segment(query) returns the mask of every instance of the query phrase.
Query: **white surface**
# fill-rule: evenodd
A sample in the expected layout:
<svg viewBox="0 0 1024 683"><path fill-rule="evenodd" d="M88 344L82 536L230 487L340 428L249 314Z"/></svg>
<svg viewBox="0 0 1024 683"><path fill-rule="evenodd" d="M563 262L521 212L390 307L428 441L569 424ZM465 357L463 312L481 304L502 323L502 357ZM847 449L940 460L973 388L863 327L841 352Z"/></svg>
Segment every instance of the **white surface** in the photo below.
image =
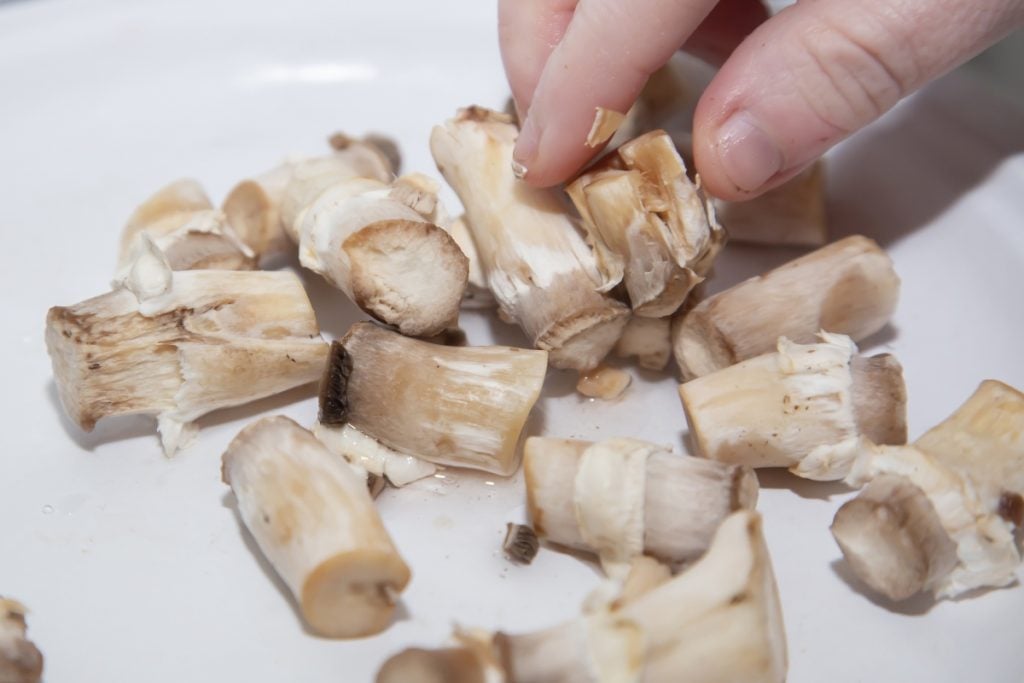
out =
<svg viewBox="0 0 1024 683"><path fill-rule="evenodd" d="M0 452L0 591L30 606L30 633L45 653L48 683L224 681L368 681L386 655L409 644L438 645L454 622L513 630L538 628L569 616L598 580L594 568L547 549L530 568L509 565L498 552L506 521L523 515L521 485L457 473L381 497L382 515L415 574L395 626L379 637L351 643L319 639L304 633L290 602L243 534L219 475L219 456L232 435L259 411L278 410L309 423L315 412L308 390L206 418L196 445L166 461L146 419L112 419L86 436L67 424L56 403L42 336L45 309L103 292L113 272L119 228L136 204L161 185L183 175L197 176L218 201L237 178L269 167L288 152L317 152L329 132L379 130L399 137L408 169L433 171L426 144L429 128L466 102L501 106L506 92L497 51L493 2L244 2L212 1L42 0L0 10L0 223L6 267L2 272L3 448ZM836 233L864 232L890 247L905 286L894 326L874 345L900 354L909 388L912 437L949 414L984 377L997 377L1023 388L1024 286L1024 128L1021 110L956 74L905 105L837 152L828 175ZM846 493L836 486L799 483L784 473L768 473L760 501L784 605L793 683L864 681L975 681L1017 683L1022 680L1024 589L1015 587L955 603L917 600L895 611L874 603L847 582L827 526ZM672 379L639 379L618 404L587 402L572 394L570 377L553 373L533 427L560 436L632 436L681 446L685 425ZM781 261L796 252L730 248L720 265L716 288ZM341 295L311 276L306 278L327 334L340 335L357 315ZM522 342L515 330L478 315L465 315L470 342Z"/></svg>

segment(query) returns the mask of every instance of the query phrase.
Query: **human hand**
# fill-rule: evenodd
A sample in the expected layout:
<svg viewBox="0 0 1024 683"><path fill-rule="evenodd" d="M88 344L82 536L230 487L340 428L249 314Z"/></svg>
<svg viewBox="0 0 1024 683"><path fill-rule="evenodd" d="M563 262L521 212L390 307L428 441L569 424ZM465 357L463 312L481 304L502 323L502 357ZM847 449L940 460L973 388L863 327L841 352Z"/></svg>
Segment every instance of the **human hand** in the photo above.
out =
<svg viewBox="0 0 1024 683"><path fill-rule="evenodd" d="M525 180L536 187L559 184L580 169L596 151L584 144L598 107L624 112L630 108L649 77L682 46L701 57L724 64L699 101L694 120L694 158L705 187L717 197L734 201L753 197L793 177L833 145L880 116L904 96L960 64L1024 24L1024 0L804 0L770 18L757 0L499 0L499 32L505 68L519 112L525 116L514 159L526 169Z"/></svg>

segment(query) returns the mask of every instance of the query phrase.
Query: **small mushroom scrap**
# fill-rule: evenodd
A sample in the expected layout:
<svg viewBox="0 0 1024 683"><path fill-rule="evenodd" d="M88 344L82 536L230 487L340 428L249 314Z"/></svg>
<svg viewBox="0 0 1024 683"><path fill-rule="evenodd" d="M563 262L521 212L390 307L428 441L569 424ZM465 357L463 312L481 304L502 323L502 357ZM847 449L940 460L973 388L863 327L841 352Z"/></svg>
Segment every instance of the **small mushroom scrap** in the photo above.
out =
<svg viewBox="0 0 1024 683"><path fill-rule="evenodd" d="M579 211L597 258L603 280L600 291L608 291L623 282L635 315L650 317L671 316L711 268L714 258L725 242L725 232L716 220L714 209L699 187L688 179L684 162L667 134L659 130L641 136L623 145L597 168L587 171L567 187L567 191Z"/></svg>
<svg viewBox="0 0 1024 683"><path fill-rule="evenodd" d="M858 453L868 444L906 444L906 396L901 364L889 354L868 357L856 356L856 346L849 337L821 332L818 344L797 344L783 337L778 340L776 352L759 356L682 384L679 390L692 437L700 454L714 460L753 467L787 467L801 477L819 480L844 479Z"/></svg>
<svg viewBox="0 0 1024 683"><path fill-rule="evenodd" d="M41 680L44 661L42 655L36 646L27 638L26 609L22 604L14 600L0 596L0 683L37 683Z"/></svg>
<svg viewBox="0 0 1024 683"><path fill-rule="evenodd" d="M438 184L421 174L401 177L390 184L367 178L337 178L316 194L294 189L294 194L307 194L309 202L301 206L295 221L300 262L341 290L366 313L407 335L426 337L437 335L456 323L469 272L469 262L452 236L438 225L442 210L437 199ZM293 178L290 188L297 183L320 182L321 176L311 180Z"/></svg>
<svg viewBox="0 0 1024 683"><path fill-rule="evenodd" d="M1024 521L1024 394L1000 382L988 379L956 412L909 446L872 448L859 455L847 479L848 484L864 487L857 497L841 506L835 517L831 530L851 568L869 587L893 600L903 600L923 590L932 590L937 597L954 597L976 588L1005 586L1014 581L1021 559L1013 533Z"/></svg>
<svg viewBox="0 0 1024 683"><path fill-rule="evenodd" d="M749 468L675 454L667 447L633 439L615 438L596 443L584 441L531 436L524 446L524 463L528 508L533 526L540 538L573 549L598 554L608 575L622 578L632 560L643 553L675 566L694 559L706 551L721 521L737 510L755 507L759 484Z"/></svg>
<svg viewBox="0 0 1024 683"><path fill-rule="evenodd" d="M801 344L811 342L819 330L846 335L858 342L881 329L894 313L899 293L899 281L890 258L874 241L862 236L852 236L817 250L760 276L752 278L705 299L677 320L673 332L674 353L684 380L698 377L770 351L781 335Z"/></svg>
<svg viewBox="0 0 1024 683"><path fill-rule="evenodd" d="M305 620L320 635L339 638L353 638L379 633L390 624L397 598L410 579L410 571L398 553L381 520L365 483L345 462L328 451L312 434L284 416L265 417L246 427L233 439L223 456L222 477L235 494L241 519L269 561L294 596Z"/></svg>
<svg viewBox="0 0 1024 683"><path fill-rule="evenodd" d="M242 404L318 380L328 356L328 345L321 339L315 315L299 279L291 272L193 270L172 273L161 253L147 240L148 247L132 267L121 288L68 307L52 307L47 314L46 341L61 402L70 418L88 432L101 417L128 414L156 415L164 452L169 456L186 445L195 432L194 420L216 409Z"/></svg>
<svg viewBox="0 0 1024 683"><path fill-rule="evenodd" d="M518 131L509 116L478 107L461 109L456 117L433 129L430 146L437 166L463 203L488 287L496 300L501 318L519 324L534 347L549 351L552 366L586 371L595 367L613 347L628 319L628 308L598 290L603 281L592 253L556 191L531 188L517 180L512 170L512 151Z"/></svg>
<svg viewBox="0 0 1024 683"><path fill-rule="evenodd" d="M646 683L706 683L710 682L779 683L785 680L787 668L786 638L775 581L757 512L741 510L728 517L719 527L706 554L685 571L667 581L659 582L637 596L587 613L553 628L522 635L495 634L457 635L455 646L439 650L409 649L394 656L385 663L377 675L377 683L410 683L414 681L444 681L448 683L479 683L493 680L508 683L547 683L557 681L642 681Z"/></svg>
<svg viewBox="0 0 1024 683"><path fill-rule="evenodd" d="M335 152L327 156L289 160L255 178L244 180L234 187L225 200L222 207L231 224L245 243L263 260L293 248L293 240L289 238L289 230L295 235L294 223L300 207L305 205L335 180L356 177L388 182L397 171L397 160L392 160L387 152L395 143L370 136L361 140L354 139L342 134L336 134L329 139ZM297 178L305 182L291 184Z"/></svg>
<svg viewBox="0 0 1024 683"><path fill-rule="evenodd" d="M672 354L671 329L671 318L653 318L633 316L631 317L614 349L615 356L626 358L636 357L638 366L645 369L659 371L665 368Z"/></svg>
<svg viewBox="0 0 1024 683"><path fill-rule="evenodd" d="M139 206L129 219L122 233L117 268L117 278L123 278L134 262L142 246L139 242L145 234L165 254L172 270L212 269L245 270L255 268L256 256L235 231L224 213L215 209L199 183L191 179L182 179L165 186Z"/></svg>
<svg viewBox="0 0 1024 683"><path fill-rule="evenodd" d="M547 367L547 352L498 346L482 347L448 347L408 338L371 323L356 323L342 340L333 342L328 366L321 384L319 423L329 427L349 425L397 453L412 455L432 463L477 469L501 475L510 475L517 467L517 444L529 414L540 393Z"/></svg>

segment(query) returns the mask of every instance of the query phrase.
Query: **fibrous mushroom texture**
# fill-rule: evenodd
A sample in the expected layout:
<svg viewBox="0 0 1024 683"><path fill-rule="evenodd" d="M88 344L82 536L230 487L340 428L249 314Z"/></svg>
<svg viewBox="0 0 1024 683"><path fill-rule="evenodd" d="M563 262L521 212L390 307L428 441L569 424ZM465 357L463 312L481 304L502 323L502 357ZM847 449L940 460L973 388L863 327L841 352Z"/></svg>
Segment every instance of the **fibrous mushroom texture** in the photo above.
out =
<svg viewBox="0 0 1024 683"><path fill-rule="evenodd" d="M536 348L548 350L553 367L590 370L612 349L627 320L628 308L598 290L602 283L595 259L556 191L531 188L515 178L512 169L512 151L518 131L508 116L477 107L460 110L456 117L433 129L430 147L439 169L462 201L484 273L503 318L518 324Z"/></svg>
<svg viewBox="0 0 1024 683"><path fill-rule="evenodd" d="M524 447L524 463L528 508L533 526L541 538L563 546L597 554L609 575L623 576L634 558L644 553L675 565L694 559L706 551L716 530L723 520L736 510L754 508L758 489L756 478L748 468L675 454L670 448L634 439L616 438L596 443L565 439L530 437Z"/></svg>
<svg viewBox="0 0 1024 683"><path fill-rule="evenodd" d="M893 600L903 600L922 590L930 590L940 597L954 597L976 588L1005 586L1012 582L1021 560L1014 536L1014 527L1020 525L1020 502L1024 484L1024 394L1000 382L988 380L951 416L909 446L869 448L859 455L846 481L854 486L866 485L859 495L838 510L831 529L853 571L869 586Z"/></svg>
<svg viewBox="0 0 1024 683"><path fill-rule="evenodd" d="M867 358L856 355L856 347L848 337L822 333L817 344L796 344L783 337L777 341L777 352L759 356L680 385L680 393L691 434L700 453L710 459L753 467L788 467L799 476L821 480L843 479L865 443L898 444L906 443L906 397L901 366L891 354Z"/></svg>
<svg viewBox="0 0 1024 683"><path fill-rule="evenodd" d="M456 323L469 272L469 262L451 235L436 224L442 211L437 200L437 184L424 176L414 175L400 178L390 184L367 178L338 179L310 198L296 218L300 263L321 275L370 315L409 336L430 336L438 334Z"/></svg>
<svg viewBox="0 0 1024 683"><path fill-rule="evenodd" d="M164 254L173 270L210 269L245 270L255 267L255 254L240 238L224 213L215 209L200 185L190 178L174 182L161 189L139 206L127 222L121 238L116 277L122 278L134 262L141 247L140 240L146 234Z"/></svg>
<svg viewBox="0 0 1024 683"><path fill-rule="evenodd" d="M463 297L462 306L469 309L490 309L496 307L497 303L489 288L472 233L467 224L465 216L460 216L452 221L445 227L468 259L469 267L468 283Z"/></svg>
<svg viewBox="0 0 1024 683"><path fill-rule="evenodd" d="M510 683L531 683L609 681L643 681L647 683L782 683L787 671L786 641L780 606L768 552L763 539L760 517L754 512L740 510L721 524L706 554L685 571L630 600L588 613L555 627L529 634L477 636L477 643L435 651L416 649L399 653L385 663L377 677L377 683L444 680L453 683L501 680Z"/></svg>
<svg viewBox="0 0 1024 683"><path fill-rule="evenodd" d="M566 188L579 212L596 253L603 280L601 291L607 291L623 282L635 315L663 318L674 313L710 269L715 257L725 242L725 232L717 222L710 201L687 176L685 164L665 131L653 131L623 145L598 168L586 172Z"/></svg>
<svg viewBox="0 0 1024 683"><path fill-rule="evenodd" d="M371 323L357 323L341 341L333 342L330 362L321 385L320 422L331 427L348 424L395 451L435 463L478 469L502 475L511 474L517 467L516 446L531 409L539 395L546 372L547 353L509 347L447 347L405 337Z"/></svg>
<svg viewBox="0 0 1024 683"><path fill-rule="evenodd" d="M222 477L236 495L240 517L264 554L295 597L305 621L320 635L344 638L359 637L377 633L389 626L398 596L410 579L410 572L394 546L372 502L365 480L358 476L345 461L329 452L313 435L288 418L278 416L261 419L240 431L223 455Z"/></svg>
<svg viewBox="0 0 1024 683"><path fill-rule="evenodd" d="M159 252L149 252L150 265L137 268L125 287L71 306L50 308L47 318L46 340L61 401L68 415L82 428L90 431L98 419L108 416L138 413L156 416L165 453L170 456L194 434L193 420L216 409L241 404L317 380L322 373L329 349L320 336L315 314L298 278L292 272L200 271L171 272L158 260Z"/></svg>
<svg viewBox="0 0 1024 683"><path fill-rule="evenodd" d="M21 603L11 599L6 599L0 596L0 683L38 683L41 679L43 668L43 656L35 645L27 638L26 609Z"/></svg>
<svg viewBox="0 0 1024 683"><path fill-rule="evenodd" d="M293 249L293 240L289 238L289 231L297 235L293 225L300 208L335 180L356 177L370 178L383 182L389 181L398 170L386 152L387 148L395 146L389 141L383 142L371 136L358 141L343 134L335 134L331 139L334 154L321 157L291 159L254 178L241 181L229 194L223 204L223 210L238 234L262 260ZM298 180L291 186L292 179Z"/></svg>
<svg viewBox="0 0 1024 683"><path fill-rule="evenodd" d="M851 236L808 254L758 277L752 278L704 300L677 320L673 333L674 353L684 379L698 377L771 350L781 335L801 344L811 342L819 330L846 335L858 342L881 329L891 317L898 299L899 281L890 258L873 240L860 236Z"/></svg>

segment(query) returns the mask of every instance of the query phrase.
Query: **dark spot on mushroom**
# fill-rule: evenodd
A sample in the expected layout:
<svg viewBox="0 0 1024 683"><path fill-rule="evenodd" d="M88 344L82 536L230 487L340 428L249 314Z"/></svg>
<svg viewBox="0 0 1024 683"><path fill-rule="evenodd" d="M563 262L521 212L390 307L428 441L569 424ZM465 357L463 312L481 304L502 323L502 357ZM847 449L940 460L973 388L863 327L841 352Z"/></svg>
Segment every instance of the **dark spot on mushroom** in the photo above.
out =
<svg viewBox="0 0 1024 683"><path fill-rule="evenodd" d="M100 369L101 365L101 364L97 362L92 363L88 365L88 370L95 370Z"/></svg>
<svg viewBox="0 0 1024 683"><path fill-rule="evenodd" d="M1004 491L1000 496L997 509L1000 516L1004 519L1019 527L1024 523L1024 499L1017 493Z"/></svg>
<svg viewBox="0 0 1024 683"><path fill-rule="evenodd" d="M531 563L539 550L539 540L533 529L527 525L508 523L505 538L503 544L503 549L508 557L515 562L525 564Z"/></svg>
<svg viewBox="0 0 1024 683"><path fill-rule="evenodd" d="M352 358L340 341L333 341L331 347L328 362L320 385L319 400L319 420L322 424L336 426L345 424L348 418L349 408L347 393L348 382L352 371Z"/></svg>

